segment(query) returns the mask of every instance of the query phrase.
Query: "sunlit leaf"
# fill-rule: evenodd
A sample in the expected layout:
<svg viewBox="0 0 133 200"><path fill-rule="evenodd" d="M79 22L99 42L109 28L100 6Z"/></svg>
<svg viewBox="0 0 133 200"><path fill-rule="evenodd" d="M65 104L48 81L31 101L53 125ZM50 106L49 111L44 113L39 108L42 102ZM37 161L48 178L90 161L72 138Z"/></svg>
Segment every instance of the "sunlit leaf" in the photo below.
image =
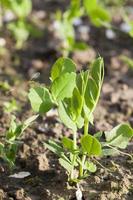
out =
<svg viewBox="0 0 133 200"><path fill-rule="evenodd" d="M76 74L72 72L73 73L66 73L59 77L55 79L53 83L52 84L51 88L52 94L55 100L59 101L60 100L64 100L62 99L71 97L76 83Z"/></svg>
<svg viewBox="0 0 133 200"><path fill-rule="evenodd" d="M53 106L52 98L47 88L46 88L39 86L37 87L31 88L29 93L28 96L31 103L32 109L36 112L40 112L38 113L42 114L50 110Z"/></svg>
<svg viewBox="0 0 133 200"><path fill-rule="evenodd" d="M64 58L62 57L58 59L53 66L51 72L51 78L53 82L56 78L57 78L68 72L68 73L75 72L76 68L76 66L74 62L70 59L68 58Z"/></svg>
<svg viewBox="0 0 133 200"><path fill-rule="evenodd" d="M61 120L66 126L67 127L71 129L75 132L77 129L76 125L72 120L68 114L67 110L68 110L66 105L64 104L66 103L60 102L59 101L58 113L59 111L59 116Z"/></svg>
<svg viewBox="0 0 133 200"><path fill-rule="evenodd" d="M88 134L89 135L82 136L81 140L81 144L83 152L88 154L90 156L97 155L95 156L100 156L101 154L101 145L98 140L94 137Z"/></svg>
<svg viewBox="0 0 133 200"><path fill-rule="evenodd" d="M121 124L117 126L110 131L105 132L105 135L107 143L108 144L112 146L119 147L117 148L125 149L127 146L129 141L133 136L133 129L127 124Z"/></svg>
<svg viewBox="0 0 133 200"><path fill-rule="evenodd" d="M75 150L74 149L73 146L73 140L69 139L71 138L63 137L62 139L62 143L65 148L71 151Z"/></svg>

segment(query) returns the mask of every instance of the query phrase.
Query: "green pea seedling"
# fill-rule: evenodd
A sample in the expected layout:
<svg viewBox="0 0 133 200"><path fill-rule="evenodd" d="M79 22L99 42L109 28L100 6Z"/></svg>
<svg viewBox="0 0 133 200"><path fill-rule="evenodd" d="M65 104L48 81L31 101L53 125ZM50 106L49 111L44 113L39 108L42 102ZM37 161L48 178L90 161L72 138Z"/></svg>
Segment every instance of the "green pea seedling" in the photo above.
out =
<svg viewBox="0 0 133 200"><path fill-rule="evenodd" d="M66 137L62 137L61 141L50 140L44 143L44 146L59 156L59 163L65 168L68 174L68 181L71 183L78 182L89 175L90 172L96 172L95 157L101 157L103 156L121 153L121 149L125 149L129 141L133 135L133 130L128 124L124 123L117 126L110 131L105 132L105 141L101 140L102 133L100 132L92 135L89 130L89 124L93 124L93 113L97 105L104 77L104 66L103 59L100 57L94 61L91 67L87 70L76 74L76 66L72 60L68 58L59 58L52 67L50 81L51 79L51 85L47 88L43 86L36 86L30 89L29 96L28 94L31 104L34 111L40 113L41 115L45 113L55 106L57 107L60 120L63 122L66 127L72 130L73 134L73 139ZM82 128L84 129L84 134L79 137L77 131Z"/></svg>
<svg viewBox="0 0 133 200"><path fill-rule="evenodd" d="M56 30L57 34L61 40L62 42L61 46L59 50L63 53L63 56L68 56L70 52L72 52L75 50L86 50L88 47L88 45L87 45L83 42L76 41L75 31L74 28L73 23L74 25L74 20L78 18L83 15L83 8L82 8L80 0L71 0L70 5L68 10L66 10L63 14L61 11L57 11L56 16Z"/></svg>
<svg viewBox="0 0 133 200"><path fill-rule="evenodd" d="M91 0L83 0L83 6L86 12L89 17L92 24L97 27L100 27L104 25L109 24L111 20L111 17L108 10L107 12L107 9L105 9L104 5L101 5L105 3L103 1L93 0L89 1Z"/></svg>
<svg viewBox="0 0 133 200"><path fill-rule="evenodd" d="M6 135L4 139L0 142L0 157L8 163L11 168L14 166L17 152L18 148L18 147L21 142L20 140L23 133L28 126L36 119L38 115L35 115L29 118L22 123L16 123L16 118L13 114L11 121L9 129L6 133Z"/></svg>
<svg viewBox="0 0 133 200"><path fill-rule="evenodd" d="M1 9L0 18L2 18L3 20L1 20L1 25L2 27L4 19L4 15L9 11L13 14L14 18L13 20L9 20L7 24L6 25L7 28L11 33L15 39L16 41L16 45L14 46L18 49L22 48L24 43L28 38L31 35L36 37L37 36L41 36L41 33L38 29L37 31L35 27L30 21L29 23L28 17L32 10L32 1L30 0L1 0Z"/></svg>

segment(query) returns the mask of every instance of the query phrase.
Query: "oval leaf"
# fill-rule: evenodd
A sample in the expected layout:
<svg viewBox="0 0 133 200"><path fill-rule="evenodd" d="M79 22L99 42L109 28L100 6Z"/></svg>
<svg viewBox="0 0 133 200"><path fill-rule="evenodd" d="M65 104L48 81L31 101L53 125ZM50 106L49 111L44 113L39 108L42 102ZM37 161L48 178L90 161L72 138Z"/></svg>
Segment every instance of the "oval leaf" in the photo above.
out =
<svg viewBox="0 0 133 200"><path fill-rule="evenodd" d="M92 77L95 81L98 88L102 88L101 87L103 81L104 75L104 63L102 58L100 57L96 59L93 64L91 70L91 75Z"/></svg>
<svg viewBox="0 0 133 200"><path fill-rule="evenodd" d="M132 138L133 134L133 129L127 124L121 124L117 126L110 131L105 132L105 136L106 138L107 144L123 149L125 149L127 146L130 139Z"/></svg>
<svg viewBox="0 0 133 200"><path fill-rule="evenodd" d="M51 72L51 78L53 82L56 78L57 78L66 73L68 73L75 72L76 68L76 66L74 62L70 59L68 58L64 58L62 57L58 59L53 66Z"/></svg>
<svg viewBox="0 0 133 200"><path fill-rule="evenodd" d="M55 82L52 83L51 92L52 90L52 94L55 100L59 101L65 99L63 98L68 98L72 96L73 90L76 84L76 74L72 72L73 73L68 73L64 74L53 81Z"/></svg>
<svg viewBox="0 0 133 200"><path fill-rule="evenodd" d="M47 88L41 87L41 86L39 87L31 88L29 93L28 96L29 99L31 103L32 108L35 112L39 112L41 114L45 113L51 109L53 105L52 99L50 94Z"/></svg>
<svg viewBox="0 0 133 200"><path fill-rule="evenodd" d="M74 149L73 146L73 140L69 139L71 138L63 137L62 139L62 143L65 148L71 151L75 150Z"/></svg>
<svg viewBox="0 0 133 200"><path fill-rule="evenodd" d="M67 127L71 129L75 132L77 129L76 125L71 119L67 112L68 109L66 107L65 103L64 103L60 101L59 104L58 110L59 114L59 116L61 120L66 126Z"/></svg>
<svg viewBox="0 0 133 200"><path fill-rule="evenodd" d="M83 136L81 139L81 144L83 152L86 153L90 156L95 156L93 155L100 156L101 154L101 145L98 140L94 137L88 134L88 135Z"/></svg>

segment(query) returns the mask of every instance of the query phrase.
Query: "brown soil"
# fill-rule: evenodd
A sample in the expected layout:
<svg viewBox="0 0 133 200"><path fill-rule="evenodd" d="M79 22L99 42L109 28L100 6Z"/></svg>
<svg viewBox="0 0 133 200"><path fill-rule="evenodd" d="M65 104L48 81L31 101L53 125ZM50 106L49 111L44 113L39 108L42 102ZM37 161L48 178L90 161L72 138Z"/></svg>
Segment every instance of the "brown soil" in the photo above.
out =
<svg viewBox="0 0 133 200"><path fill-rule="evenodd" d="M16 168L11 172L1 158L0 163L0 200L66 200L75 199L75 188L68 189L67 184L67 176L64 170L60 166L58 162L58 158L50 152L44 148L43 142L51 138L55 138L60 139L63 134L70 136L70 131L60 124L55 109L48 115L43 117L39 117L37 121L29 128L25 132L22 138L23 144L20 146L16 161ZM87 41L91 48L85 52L76 52L71 55L77 64L79 69L87 67L87 63L90 63L99 53L105 59L105 78L100 101L95 112L95 120L94 127L90 127L90 131L94 133L99 130L105 131L122 122L129 122L133 128L133 70L129 69L120 59L121 54L132 56L133 52L133 39L126 35L118 32L116 39L110 40L105 37L105 29L97 29L89 25L87 19L83 19L83 24L90 27L90 32ZM13 112L21 121L32 115L31 109L27 97L27 92L30 86L30 80L35 73L41 73L37 80L38 82L42 82L46 84L49 82L48 76L52 65L56 59L61 54L55 47L58 41L49 30L46 30L48 34L44 34L43 38L34 39L30 38L25 49L18 51L14 50L12 40L7 33L5 37L8 47L4 55L0 55L0 81L7 81L11 86L10 90L0 89L0 137L2 139L9 125L11 114L5 112L3 104L5 101L9 101L14 97L22 110ZM81 185L85 200L133 200L133 162L127 157L123 155L115 157L108 157L98 161L106 168L98 167L97 172L89 176ZM47 15L43 23L45 27L49 20L46 5L49 11L54 10L63 5L65 9L65 4L58 1L51 5L49 0L42 3ZM9 175L22 171L27 171L31 173L29 177L21 179L10 178ZM133 154L133 144L132 140L126 151ZM34 1L35 3L34 7L38 10L42 9L38 1ZM77 38L80 39L81 35L77 32ZM78 134L82 134L82 129Z"/></svg>

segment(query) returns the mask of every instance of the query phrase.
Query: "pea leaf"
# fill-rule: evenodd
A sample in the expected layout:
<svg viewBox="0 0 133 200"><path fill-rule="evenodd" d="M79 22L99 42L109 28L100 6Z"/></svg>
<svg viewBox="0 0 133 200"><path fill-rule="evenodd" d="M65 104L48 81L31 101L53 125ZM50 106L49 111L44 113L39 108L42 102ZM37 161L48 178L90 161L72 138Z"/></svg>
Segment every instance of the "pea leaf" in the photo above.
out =
<svg viewBox="0 0 133 200"><path fill-rule="evenodd" d="M12 146L11 144L7 150L6 148L6 152L4 153L6 153L4 157L4 159L11 165L9 166L13 166L16 158L17 148L18 150L17 146L18 148L17 144L12 144Z"/></svg>
<svg viewBox="0 0 133 200"><path fill-rule="evenodd" d="M81 115L77 118L76 123L77 126L80 130L83 126L84 124L84 119Z"/></svg>
<svg viewBox="0 0 133 200"><path fill-rule="evenodd" d="M73 0L69 3L71 3L70 6L69 10L67 11L68 13L68 20L73 20L75 18L80 16L81 15L80 4L80 0Z"/></svg>
<svg viewBox="0 0 133 200"><path fill-rule="evenodd" d="M11 119L10 126L9 130L6 132L6 139L9 143L13 143L11 142L15 141L16 138L21 134L22 130L22 124L17 124L15 120L16 120L16 117L13 115Z"/></svg>
<svg viewBox="0 0 133 200"><path fill-rule="evenodd" d="M61 156L62 152L64 152L64 151L60 143L58 142L52 141L54 140L49 140L48 142L44 142L44 146L54 153L59 156Z"/></svg>
<svg viewBox="0 0 133 200"><path fill-rule="evenodd" d="M58 109L59 116L61 120L66 126L67 127L71 129L75 132L77 129L76 125L70 117L70 115L68 113L68 109L66 104L64 103L66 102L61 102L60 100L59 104Z"/></svg>
<svg viewBox="0 0 133 200"><path fill-rule="evenodd" d="M4 146L5 145L0 142L0 157L2 153L3 155Z"/></svg>
<svg viewBox="0 0 133 200"><path fill-rule="evenodd" d="M23 122L23 124L22 131L23 131L33 123L33 121L35 121L37 119L38 115L34 115L30 117Z"/></svg>
<svg viewBox="0 0 133 200"><path fill-rule="evenodd" d="M102 156L116 156L116 155L120 154L118 150L116 149L117 150L109 148L105 148L103 149L102 150Z"/></svg>
<svg viewBox="0 0 133 200"><path fill-rule="evenodd" d="M65 168L69 173L71 173L72 167L73 167L71 163L70 161L69 163L69 161L62 158L59 158L59 162L61 166Z"/></svg>
<svg viewBox="0 0 133 200"><path fill-rule="evenodd" d="M111 19L108 11L97 3L97 0L84 0L83 3L84 7L87 12L88 16L89 16L91 21L94 25L98 27L103 25L103 22L110 22Z"/></svg>
<svg viewBox="0 0 133 200"><path fill-rule="evenodd" d="M82 98L79 91L77 87L75 87L73 91L73 93L71 99L71 109L70 107L71 111L74 121L76 121L79 116L80 116L82 109Z"/></svg>
<svg viewBox="0 0 133 200"><path fill-rule="evenodd" d="M125 149L127 146L129 141L133 136L133 130L129 125L125 123L126 124L121 124L117 126L110 131L105 132L105 136L106 138L107 144L123 149Z"/></svg>
<svg viewBox="0 0 133 200"><path fill-rule="evenodd" d="M85 8L88 13L94 9L95 9L95 8L97 4L97 0L90 0L92 1L88 0L84 0L83 3L83 4Z"/></svg>
<svg viewBox="0 0 133 200"><path fill-rule="evenodd" d="M64 58L62 57L58 59L53 66L51 72L51 80L53 81L57 78L61 76L66 73L68 73L75 72L76 68L76 66L74 62L70 59L68 58Z"/></svg>
<svg viewBox="0 0 133 200"><path fill-rule="evenodd" d="M88 154L90 156L95 156L93 155L100 156L101 154L101 145L97 139L89 134L88 135L82 136L81 141L81 145L83 152Z"/></svg>
<svg viewBox="0 0 133 200"><path fill-rule="evenodd" d="M84 169L85 169L92 173L96 172L96 168L97 169L95 164L94 163L89 161L90 162L86 161L85 164Z"/></svg>
<svg viewBox="0 0 133 200"><path fill-rule="evenodd" d="M59 101L65 99L63 98L68 98L72 96L73 90L76 84L76 74L72 72L73 73L66 73L59 77L54 80L51 87L52 94L55 100Z"/></svg>
<svg viewBox="0 0 133 200"><path fill-rule="evenodd" d="M85 94L85 102L87 107L88 107L91 113L93 109L94 110L95 107L97 103L97 99L99 95L98 87L97 86L95 81L93 80L95 79L89 78L88 80L86 89Z"/></svg>
<svg viewBox="0 0 133 200"><path fill-rule="evenodd" d="M31 88L29 93L28 96L29 99L31 103L32 108L35 112L39 112L41 114L45 113L50 110L53 106L52 98L50 93L49 93L48 89L41 86L36 87L32 88Z"/></svg>
<svg viewBox="0 0 133 200"><path fill-rule="evenodd" d="M85 101L84 109L84 113L88 119L89 119L93 112L98 102L99 96L100 96L100 92L103 80L104 73L104 69L103 60L102 58L98 58L93 64L90 71L89 76L86 74L84 74L84 81L86 82L86 86L84 95Z"/></svg>
<svg viewBox="0 0 133 200"><path fill-rule="evenodd" d="M111 19L108 11L100 6L96 6L96 8L89 13L90 19L93 24L98 27L102 26L104 23L110 22Z"/></svg>
<svg viewBox="0 0 133 200"><path fill-rule="evenodd" d="M95 60L91 68L91 73L90 73L92 77L95 81L98 88L102 88L101 87L103 81L104 75L104 63L102 58L100 56L99 58Z"/></svg>
<svg viewBox="0 0 133 200"><path fill-rule="evenodd" d="M69 139L71 138L63 137L62 139L62 143L65 148L71 151L75 150L73 148L73 140Z"/></svg>
<svg viewBox="0 0 133 200"><path fill-rule="evenodd" d="M31 0L18 0L20 1L13 0L15 1L10 1L10 6L13 11L18 17L23 18L29 15L32 9L32 4Z"/></svg>

